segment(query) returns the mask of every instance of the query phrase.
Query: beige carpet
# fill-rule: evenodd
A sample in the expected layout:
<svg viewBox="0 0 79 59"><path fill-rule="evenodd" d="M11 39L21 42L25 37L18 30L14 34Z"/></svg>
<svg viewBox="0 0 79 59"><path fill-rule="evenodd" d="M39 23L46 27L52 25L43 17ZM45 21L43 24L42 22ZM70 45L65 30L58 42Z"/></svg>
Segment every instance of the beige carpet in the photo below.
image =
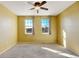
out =
<svg viewBox="0 0 79 59"><path fill-rule="evenodd" d="M77 56L72 52L58 45L54 44L17 44L16 46L10 49L1 55L0 54L0 58L66 58L75 57L79 57Z"/></svg>

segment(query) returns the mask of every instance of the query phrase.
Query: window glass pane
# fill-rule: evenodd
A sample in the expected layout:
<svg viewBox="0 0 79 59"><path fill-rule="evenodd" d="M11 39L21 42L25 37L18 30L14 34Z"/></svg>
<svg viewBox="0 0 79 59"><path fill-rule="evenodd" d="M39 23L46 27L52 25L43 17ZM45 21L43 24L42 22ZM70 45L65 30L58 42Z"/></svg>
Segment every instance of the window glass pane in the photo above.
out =
<svg viewBox="0 0 79 59"><path fill-rule="evenodd" d="M25 21L25 26L28 27L32 27L32 20L30 19L26 20Z"/></svg>
<svg viewBox="0 0 79 59"><path fill-rule="evenodd" d="M32 28L26 28L26 33L32 33Z"/></svg>
<svg viewBox="0 0 79 59"><path fill-rule="evenodd" d="M49 19L42 19L41 22L42 27L49 27Z"/></svg>

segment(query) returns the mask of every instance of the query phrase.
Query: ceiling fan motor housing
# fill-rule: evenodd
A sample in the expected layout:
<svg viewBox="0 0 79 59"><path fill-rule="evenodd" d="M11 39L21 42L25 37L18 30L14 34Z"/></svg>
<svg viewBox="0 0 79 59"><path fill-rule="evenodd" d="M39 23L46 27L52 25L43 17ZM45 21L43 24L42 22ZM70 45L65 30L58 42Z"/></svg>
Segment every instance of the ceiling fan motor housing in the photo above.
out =
<svg viewBox="0 0 79 59"><path fill-rule="evenodd" d="M40 2L35 2L34 6L40 6Z"/></svg>

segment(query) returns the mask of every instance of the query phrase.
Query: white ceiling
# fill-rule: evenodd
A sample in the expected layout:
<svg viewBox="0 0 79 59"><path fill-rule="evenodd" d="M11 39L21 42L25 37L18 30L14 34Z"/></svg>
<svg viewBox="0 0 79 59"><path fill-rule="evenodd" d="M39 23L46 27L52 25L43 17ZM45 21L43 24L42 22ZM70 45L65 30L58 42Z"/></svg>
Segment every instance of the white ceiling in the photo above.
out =
<svg viewBox="0 0 79 59"><path fill-rule="evenodd" d="M44 10L42 10L40 9L38 14L37 14L36 10L28 10L33 7L33 6L27 3L28 1L3 1L5 2L0 2L2 4L8 8L10 10L16 14L16 15L21 16L32 15L51 15L56 16L57 15L70 6L74 3L76 2L74 1L46 1L48 2L44 5L43 6L48 8L48 11ZM34 3L34 1L30 1L30 2Z"/></svg>

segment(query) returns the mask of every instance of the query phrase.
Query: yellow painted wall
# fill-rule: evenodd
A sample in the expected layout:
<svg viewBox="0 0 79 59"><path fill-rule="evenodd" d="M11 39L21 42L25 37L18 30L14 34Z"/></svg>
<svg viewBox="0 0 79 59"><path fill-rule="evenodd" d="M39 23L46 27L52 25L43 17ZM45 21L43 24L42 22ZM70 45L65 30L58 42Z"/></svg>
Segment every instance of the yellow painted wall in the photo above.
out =
<svg viewBox="0 0 79 59"><path fill-rule="evenodd" d="M1 53L5 51L16 44L17 40L17 17L14 15L16 14L14 14L2 5L0 3L0 53Z"/></svg>
<svg viewBox="0 0 79 59"><path fill-rule="evenodd" d="M59 25L58 36L58 43L63 45L64 39L66 42L66 44L67 48L76 53L79 55L79 2L77 2L71 6L60 14L58 16L58 20L59 18L58 23L59 21L58 27Z"/></svg>
<svg viewBox="0 0 79 59"><path fill-rule="evenodd" d="M18 31L19 29L18 34L19 35L18 38L19 36L18 41L21 43L25 43L23 42L28 43L56 43L57 41L57 32L56 25L57 27L56 22L56 17L54 17L50 16L50 18L51 26L50 24L51 28L50 31L51 29L51 34L50 35L42 34L41 29L40 18L43 18L47 16L33 16L35 17L31 16L19 16L18 19L18 27L19 25ZM24 28L24 20L31 17L33 17L34 25L34 35L25 35L25 34L24 31L25 33Z"/></svg>

